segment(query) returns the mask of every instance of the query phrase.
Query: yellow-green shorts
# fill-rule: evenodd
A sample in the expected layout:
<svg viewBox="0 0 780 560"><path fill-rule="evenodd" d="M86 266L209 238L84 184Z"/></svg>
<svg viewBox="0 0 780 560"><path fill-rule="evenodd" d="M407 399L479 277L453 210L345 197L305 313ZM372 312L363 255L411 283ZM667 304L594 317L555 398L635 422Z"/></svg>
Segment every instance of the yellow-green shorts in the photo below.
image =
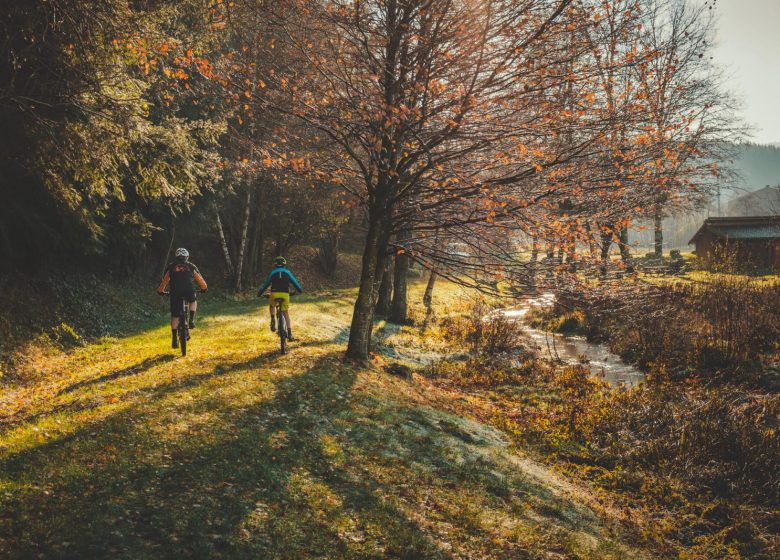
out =
<svg viewBox="0 0 780 560"><path fill-rule="evenodd" d="M277 300L281 300L282 302L281 306L283 311L288 311L290 304L290 294L286 292L272 292L271 295L271 302L270 300L271 305L275 305Z"/></svg>

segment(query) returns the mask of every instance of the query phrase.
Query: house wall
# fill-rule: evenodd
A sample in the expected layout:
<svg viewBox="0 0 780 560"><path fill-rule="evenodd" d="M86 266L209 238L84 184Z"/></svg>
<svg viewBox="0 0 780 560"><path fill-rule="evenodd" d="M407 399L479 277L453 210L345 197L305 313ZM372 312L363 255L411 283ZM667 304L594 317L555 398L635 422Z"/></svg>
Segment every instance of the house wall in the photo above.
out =
<svg viewBox="0 0 780 560"><path fill-rule="evenodd" d="M756 266L762 268L773 267L773 250L774 246L772 242L767 240L743 240L736 243L738 259L740 263L744 263L752 266Z"/></svg>
<svg viewBox="0 0 780 560"><path fill-rule="evenodd" d="M780 269L780 239L770 240L759 239L755 240L745 240L727 241L714 237L710 232L703 232L696 241L696 255L707 263L712 263L714 259L721 256L720 248L726 246L737 251L736 257L739 264L747 266L753 266L761 268L773 268Z"/></svg>
<svg viewBox="0 0 780 560"><path fill-rule="evenodd" d="M695 254L701 259L706 262L711 262L713 257L714 249L713 237L711 233L705 231L696 239L695 248Z"/></svg>

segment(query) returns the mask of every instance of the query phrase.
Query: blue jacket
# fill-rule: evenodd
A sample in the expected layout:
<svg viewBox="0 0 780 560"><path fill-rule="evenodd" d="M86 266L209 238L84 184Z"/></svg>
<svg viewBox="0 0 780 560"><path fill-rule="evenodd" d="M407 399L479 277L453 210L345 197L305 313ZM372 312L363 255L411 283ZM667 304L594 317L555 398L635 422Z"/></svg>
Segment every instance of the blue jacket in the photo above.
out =
<svg viewBox="0 0 780 560"><path fill-rule="evenodd" d="M301 285L290 271L283 267L277 267L270 272L263 285L257 294L261 294L271 285L271 292L289 292L290 283L294 286L298 292L303 292Z"/></svg>

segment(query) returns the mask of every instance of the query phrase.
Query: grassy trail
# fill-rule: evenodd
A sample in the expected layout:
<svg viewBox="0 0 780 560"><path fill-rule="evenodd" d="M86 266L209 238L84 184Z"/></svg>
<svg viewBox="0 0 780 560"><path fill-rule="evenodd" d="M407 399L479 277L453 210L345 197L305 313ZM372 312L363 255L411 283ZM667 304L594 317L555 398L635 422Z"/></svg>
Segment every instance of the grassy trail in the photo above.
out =
<svg viewBox="0 0 780 560"><path fill-rule="evenodd" d="M411 384L371 368L361 368L341 361L353 294L347 291L300 299L294 306L293 321L298 339L287 356L280 356L258 300L216 304L205 301L188 357L178 358L169 347L170 332L163 319L123 339L110 339L40 361L43 382L4 393L0 398L0 558L535 558L646 558L614 535L613 524L586 505L593 499L510 448L501 432L453 413L466 397L447 393L420 379Z"/></svg>

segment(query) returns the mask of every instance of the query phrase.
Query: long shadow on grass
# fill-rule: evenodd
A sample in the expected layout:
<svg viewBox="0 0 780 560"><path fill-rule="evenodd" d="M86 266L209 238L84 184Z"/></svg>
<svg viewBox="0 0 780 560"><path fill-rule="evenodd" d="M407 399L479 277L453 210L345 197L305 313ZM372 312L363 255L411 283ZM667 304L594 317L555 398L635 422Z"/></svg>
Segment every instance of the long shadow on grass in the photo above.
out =
<svg viewBox="0 0 780 560"><path fill-rule="evenodd" d="M42 557L47 558L304 558L313 556L438 558L444 555L412 521L380 499L376 483L358 478L337 467L324 452L319 433L348 408L347 398L356 375L351 368L339 369L334 356L329 354L303 374L278 381L273 399L242 409L206 410L201 401L177 412L183 417L214 413L223 417L208 436L159 441L144 422L149 413L123 412L66 438L17 455L0 463L3 479L20 489L0 497L0 549L9 550L12 558ZM343 537L340 528L352 520L371 534L370 547ZM209 376L223 375L269 361L267 355L237 365L220 368ZM172 388L162 387L148 399L161 399ZM192 382L203 383L205 375Z"/></svg>
<svg viewBox="0 0 780 560"><path fill-rule="evenodd" d="M174 355L170 354L163 354L147 358L136 364L122 368L95 378L85 380L75 383L64 388L59 392L57 396L70 393L82 388L91 386L142 373L156 366L174 359Z"/></svg>
<svg viewBox="0 0 780 560"><path fill-rule="evenodd" d="M249 404L236 404L233 392L222 393L204 382L222 377L220 388L241 372L273 368L277 360L273 351L240 362L218 365L213 371L150 390L144 410L126 410L63 439L16 455L0 463L0 474L8 490L0 495L0 550L10 551L10 558L307 558L445 558L449 557L413 519L395 505L402 483L454 489L468 489L495 502L509 501L517 488L494 474L495 464L479 460L458 461L452 443L443 443L442 423L419 411L365 394L351 394L357 373L334 353L324 355L303 374L282 378L274 384L272 397ZM164 399L189 388L210 390L189 404L164 407ZM470 446L481 443L456 427L445 425L446 431ZM476 522L468 529L474 541L489 543L489 534ZM525 482L521 490L545 498L546 489ZM437 513L454 525L468 523L453 513ZM522 550L514 549L503 557L523 558ZM159 416L170 422L171 436ZM157 416L158 424L153 430L148 423ZM200 421L199 430L186 430Z"/></svg>

